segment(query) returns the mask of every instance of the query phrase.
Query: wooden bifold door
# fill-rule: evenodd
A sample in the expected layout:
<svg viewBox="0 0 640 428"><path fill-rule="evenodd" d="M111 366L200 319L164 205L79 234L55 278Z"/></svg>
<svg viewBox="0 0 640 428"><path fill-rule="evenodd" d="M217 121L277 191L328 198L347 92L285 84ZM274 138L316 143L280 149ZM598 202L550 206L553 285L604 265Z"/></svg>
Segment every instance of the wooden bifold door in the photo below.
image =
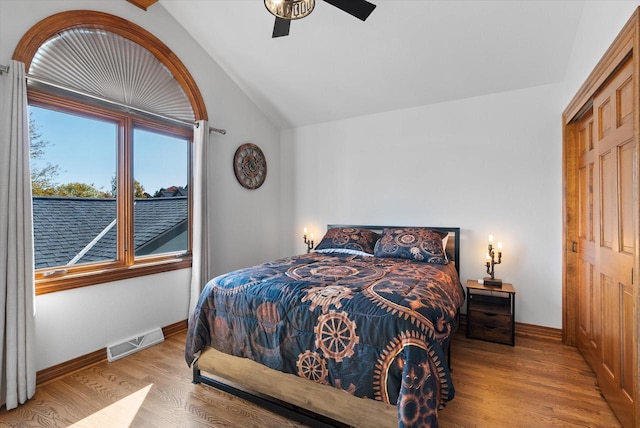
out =
<svg viewBox="0 0 640 428"><path fill-rule="evenodd" d="M638 392L638 289L637 268L639 260L638 191L640 184L638 152L639 103L637 49L639 21L636 12L564 113L564 235L565 239L563 293L563 329L565 342L577 346L596 374L598 386L624 427L639 427Z"/></svg>
<svg viewBox="0 0 640 428"><path fill-rule="evenodd" d="M629 59L605 87L593 98L593 105L577 123L578 167L578 244L575 250L578 258L577 281L577 344L597 375L599 386L618 415L633 414L633 369L632 365L633 301L632 279L635 247L633 216L635 142L633 138L632 63Z"/></svg>

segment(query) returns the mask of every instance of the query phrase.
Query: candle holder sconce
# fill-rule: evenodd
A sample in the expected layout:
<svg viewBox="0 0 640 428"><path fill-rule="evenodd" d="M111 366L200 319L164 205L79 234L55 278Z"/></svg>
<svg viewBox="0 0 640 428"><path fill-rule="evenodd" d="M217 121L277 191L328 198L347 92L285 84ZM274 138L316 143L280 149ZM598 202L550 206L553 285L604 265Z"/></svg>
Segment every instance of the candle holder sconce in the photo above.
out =
<svg viewBox="0 0 640 428"><path fill-rule="evenodd" d="M495 250L492 243L493 237L494 236L490 235L489 240L487 257L486 268L486 273L491 276L483 278L484 285L502 288L502 279L496 279L495 276L494 266L501 263L502 253L502 244L498 243L498 248L497 259L496 261Z"/></svg>
<svg viewBox="0 0 640 428"><path fill-rule="evenodd" d="M304 232L303 239L304 242L307 246L307 253L311 253L310 252L313 248L314 247L313 234L310 234L308 239L307 237L307 228L304 228Z"/></svg>

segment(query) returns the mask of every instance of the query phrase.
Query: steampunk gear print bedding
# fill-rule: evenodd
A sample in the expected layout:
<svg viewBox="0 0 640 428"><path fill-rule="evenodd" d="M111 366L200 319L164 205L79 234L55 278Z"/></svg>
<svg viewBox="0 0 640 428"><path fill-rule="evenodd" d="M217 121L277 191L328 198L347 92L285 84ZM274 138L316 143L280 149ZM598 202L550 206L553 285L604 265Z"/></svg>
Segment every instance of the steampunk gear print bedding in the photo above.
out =
<svg viewBox="0 0 640 428"><path fill-rule="evenodd" d="M437 412L455 395L443 346L449 338L458 309L464 301L464 292L453 264L434 264L402 259L335 253L312 253L279 260L218 276L207 284L190 319L185 356L189 366L200 351L209 346L232 355L249 358L273 369L294 374L314 382L333 386L355 396L375 399L398 406L399 427L438 426Z"/></svg>

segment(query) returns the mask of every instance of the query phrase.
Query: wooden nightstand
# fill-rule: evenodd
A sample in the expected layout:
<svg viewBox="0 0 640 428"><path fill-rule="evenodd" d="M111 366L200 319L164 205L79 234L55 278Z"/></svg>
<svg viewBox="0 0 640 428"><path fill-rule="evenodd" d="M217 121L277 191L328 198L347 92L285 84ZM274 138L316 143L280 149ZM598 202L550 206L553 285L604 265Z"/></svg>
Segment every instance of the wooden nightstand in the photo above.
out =
<svg viewBox="0 0 640 428"><path fill-rule="evenodd" d="M467 337L515 346L515 296L516 292L512 284L503 283L502 288L486 286L474 280L467 280Z"/></svg>

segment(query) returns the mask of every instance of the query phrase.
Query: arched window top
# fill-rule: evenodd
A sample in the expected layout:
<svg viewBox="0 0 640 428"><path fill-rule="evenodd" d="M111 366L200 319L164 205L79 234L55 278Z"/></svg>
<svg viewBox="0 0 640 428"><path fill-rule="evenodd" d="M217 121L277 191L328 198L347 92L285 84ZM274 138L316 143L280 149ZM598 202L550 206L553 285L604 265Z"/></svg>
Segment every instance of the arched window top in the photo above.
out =
<svg viewBox="0 0 640 428"><path fill-rule="evenodd" d="M42 20L32 27L21 39L14 52L13 59L24 62L30 74L85 92L148 111L182 120L208 120L203 98L188 70L171 50L157 38L140 26L116 16L96 11L78 10L58 13Z"/></svg>
<svg viewBox="0 0 640 428"><path fill-rule="evenodd" d="M188 98L168 68L163 64L150 52L138 44L116 34L99 29L89 28L73 28L58 33L41 45L35 54L30 65L29 74L50 82L136 108L186 121L193 121L195 117Z"/></svg>

